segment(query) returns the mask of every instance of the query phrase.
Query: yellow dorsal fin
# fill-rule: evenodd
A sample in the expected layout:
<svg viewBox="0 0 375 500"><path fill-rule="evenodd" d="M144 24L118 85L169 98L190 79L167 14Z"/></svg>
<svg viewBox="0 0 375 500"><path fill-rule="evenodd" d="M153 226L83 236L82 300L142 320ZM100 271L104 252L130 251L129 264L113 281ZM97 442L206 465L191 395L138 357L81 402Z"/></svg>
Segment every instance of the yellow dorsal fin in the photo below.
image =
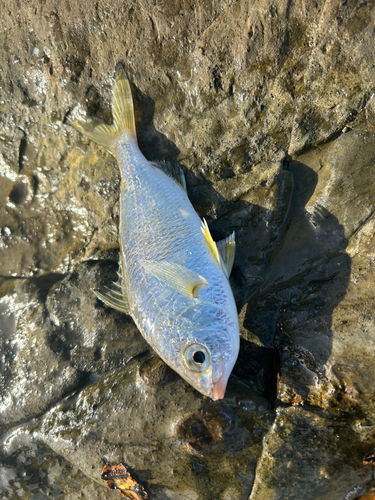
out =
<svg viewBox="0 0 375 500"><path fill-rule="evenodd" d="M119 63L116 67L115 78L113 89L112 105L113 121L112 125L106 124L97 119L82 121L69 118L68 122L81 132L113 154L113 146L116 140L124 134L126 134L136 141L136 134L133 103L130 85L125 73L123 66Z"/></svg>
<svg viewBox="0 0 375 500"><path fill-rule="evenodd" d="M217 263L219 267L221 267L221 263L220 256L217 246L212 237L205 219L203 219L201 229L205 240L206 246L208 250L213 257Z"/></svg>

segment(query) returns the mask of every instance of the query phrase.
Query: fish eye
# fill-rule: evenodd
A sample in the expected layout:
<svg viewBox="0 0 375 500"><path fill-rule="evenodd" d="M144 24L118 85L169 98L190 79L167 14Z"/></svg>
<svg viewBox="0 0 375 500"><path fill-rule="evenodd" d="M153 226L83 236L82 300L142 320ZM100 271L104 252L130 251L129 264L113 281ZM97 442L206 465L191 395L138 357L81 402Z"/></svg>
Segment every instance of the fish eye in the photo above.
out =
<svg viewBox="0 0 375 500"><path fill-rule="evenodd" d="M205 353L202 351L196 351L195 353L194 351L193 358L194 362L200 364L204 363L205 359Z"/></svg>
<svg viewBox="0 0 375 500"><path fill-rule="evenodd" d="M208 350L204 345L200 344L191 344L184 350L184 360L188 367L192 370L198 372L204 372L208 368L210 360L210 356Z"/></svg>

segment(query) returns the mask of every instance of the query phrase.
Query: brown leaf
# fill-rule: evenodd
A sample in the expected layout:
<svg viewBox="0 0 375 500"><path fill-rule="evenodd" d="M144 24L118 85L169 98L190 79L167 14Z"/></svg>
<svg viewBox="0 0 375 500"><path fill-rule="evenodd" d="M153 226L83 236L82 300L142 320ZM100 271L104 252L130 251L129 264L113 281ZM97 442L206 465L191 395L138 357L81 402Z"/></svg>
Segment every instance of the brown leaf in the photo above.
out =
<svg viewBox="0 0 375 500"><path fill-rule="evenodd" d="M375 466L375 450L373 450L365 456L363 460L363 464L366 465L371 465Z"/></svg>
<svg viewBox="0 0 375 500"><path fill-rule="evenodd" d="M142 486L133 479L126 467L121 463L117 464L108 461L103 468L101 477L110 489L120 489L122 496L130 500L150 500L149 496Z"/></svg>

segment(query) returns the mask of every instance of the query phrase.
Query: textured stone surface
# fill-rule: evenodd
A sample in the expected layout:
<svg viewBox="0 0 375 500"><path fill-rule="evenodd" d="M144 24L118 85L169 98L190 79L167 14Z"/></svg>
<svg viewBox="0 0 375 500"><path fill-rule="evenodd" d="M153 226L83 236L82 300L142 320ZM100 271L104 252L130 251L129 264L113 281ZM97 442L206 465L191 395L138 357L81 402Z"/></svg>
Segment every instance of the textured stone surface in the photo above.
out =
<svg viewBox="0 0 375 500"><path fill-rule="evenodd" d="M108 490L105 486L94 483L79 469L60 455L53 452L44 442L34 437L35 426L31 425L27 426L20 426L3 436L0 451L1 468L0 485L3 498L23 498L27 499L34 498L40 499L49 498L63 498L69 500L73 500L77 498L89 498L95 500L108 500Z"/></svg>
<svg viewBox="0 0 375 500"><path fill-rule="evenodd" d="M374 395L374 232L375 96L374 1L330 1L238 0L191 2L181 0L112 2L28 1L4 0L0 25L0 424L1 495L5 498L113 498L99 478L103 457L126 462L153 498L176 500L215 498L222 500L288 498L353 500L371 489L371 480L360 460L375 447ZM118 61L123 63L133 84L139 145L148 159L179 157L186 174L189 195L199 215L206 218L217 241L236 230L237 252L231 280L239 312L241 328L241 352L224 402L208 402L155 358L127 316L103 306L89 289L106 287L117 275L119 173L114 158L73 130L65 121L69 113L86 113L111 121L110 104L113 69Z"/></svg>
<svg viewBox="0 0 375 500"><path fill-rule="evenodd" d="M189 498L246 498L253 479L256 457L259 453L264 432L268 427L271 418L266 414L266 401L255 393L242 400L243 389L239 383L232 382L228 391L228 400L218 404L198 395L188 384L172 372L161 384L150 386L139 380L137 375L139 362L135 361L124 370L106 376L64 401L45 415L39 430L43 440L55 451L74 463L94 480L100 482L102 459L130 464L136 472L136 478L155 498L162 499L174 498L179 492Z"/></svg>
<svg viewBox="0 0 375 500"><path fill-rule="evenodd" d="M249 500L262 500L268 498L275 500L290 498L308 498L340 500L348 498L353 499L357 496L350 493L359 493L365 489L365 485L371 480L372 471L361 464L367 443L359 443L358 437L353 429L336 421L300 408L279 408L275 421L264 442L263 453L261 458L257 465L257 475Z"/></svg>
<svg viewBox="0 0 375 500"><path fill-rule="evenodd" d="M375 166L375 129L350 131L326 146L298 158L299 162L317 175L317 184L314 192L305 207L303 223L312 222L310 233L315 233L319 246L314 251L311 240L307 242L310 251L315 253L316 264L312 267L310 257L306 252L308 267L302 284L310 289L308 295L305 290L301 293L295 292L294 304L286 305L279 317L280 331L277 335L279 342L285 343L282 330L287 332L291 345L307 349L320 366L328 368L326 375L333 380L338 379L340 387L344 387L347 392L359 393L366 391L365 399L374 393L372 382L372 359L375 345L373 337L374 319L367 311L373 308L375 298L372 285L374 269L373 249L375 196L370 182L366 181ZM285 269L285 255L288 250L285 246L275 259L281 269ZM353 372L362 382L358 385L353 378ZM306 246L302 242L300 252L305 251ZM298 230L302 227L295 223L294 227ZM291 234L287 241L294 237L290 229Z"/></svg>
<svg viewBox="0 0 375 500"><path fill-rule="evenodd" d="M148 350L148 344L144 341L131 321L120 313L108 314L108 309L99 303L91 289L95 287L98 274L105 273L107 283L116 276L116 264L95 263L89 264L82 264L60 284L54 285L49 281L41 278L31 281L17 281L12 294L8 294L2 301L2 305L7 314L2 317L8 322L3 325L5 355L2 361L1 394L2 398L0 424L2 429L10 423L16 424L41 414L71 391L86 384L92 374L99 375L127 362L134 357ZM9 313L10 307L14 313ZM61 275L54 278L61 279Z"/></svg>

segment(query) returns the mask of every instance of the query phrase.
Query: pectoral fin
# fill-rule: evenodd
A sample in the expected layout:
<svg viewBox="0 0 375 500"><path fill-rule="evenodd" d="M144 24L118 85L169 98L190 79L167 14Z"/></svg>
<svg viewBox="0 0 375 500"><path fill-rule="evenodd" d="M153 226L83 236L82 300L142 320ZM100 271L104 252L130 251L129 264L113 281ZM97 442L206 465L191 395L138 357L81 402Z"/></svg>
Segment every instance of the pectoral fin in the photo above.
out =
<svg viewBox="0 0 375 500"><path fill-rule="evenodd" d="M120 271L117 272L119 278L117 282L113 282L111 286L106 293L103 294L95 290L93 290L97 297L107 305L111 307L127 314L130 314L130 309L126 289L122 275Z"/></svg>
<svg viewBox="0 0 375 500"><path fill-rule="evenodd" d="M142 261L141 264L144 269L149 272L159 280L171 288L185 296L191 298L197 298L200 290L203 286L208 286L208 282L201 276L197 273L179 264L166 261Z"/></svg>
<svg viewBox="0 0 375 500"><path fill-rule="evenodd" d="M221 266L228 279L231 273L234 261L235 253L235 235L234 231L231 235L217 243L217 247L219 252L221 262Z"/></svg>

